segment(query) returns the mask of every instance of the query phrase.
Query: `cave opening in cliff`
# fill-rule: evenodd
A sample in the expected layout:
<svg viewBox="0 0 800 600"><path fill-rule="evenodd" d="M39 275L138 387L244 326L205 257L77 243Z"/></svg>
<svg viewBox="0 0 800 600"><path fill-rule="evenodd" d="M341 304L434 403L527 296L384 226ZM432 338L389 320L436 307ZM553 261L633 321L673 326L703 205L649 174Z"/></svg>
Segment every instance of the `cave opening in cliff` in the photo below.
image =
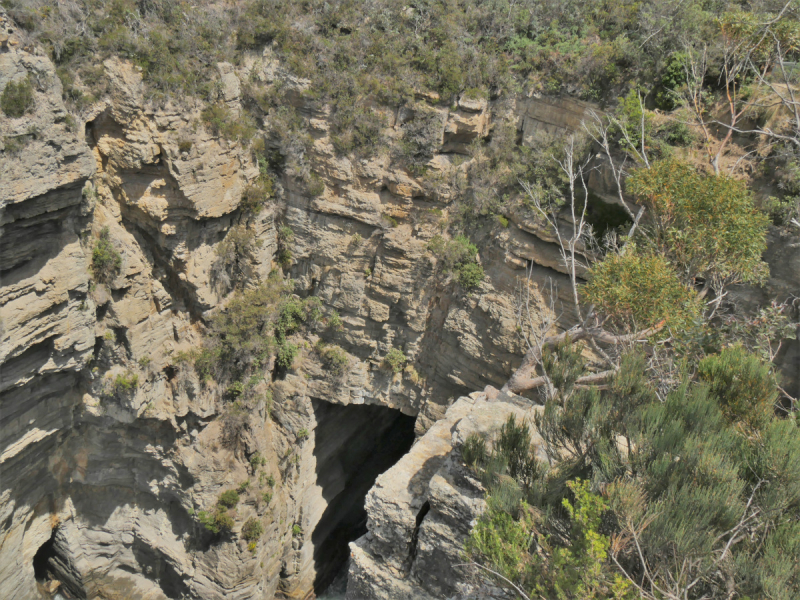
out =
<svg viewBox="0 0 800 600"><path fill-rule="evenodd" d="M60 597L70 600L85 600L87 597L80 574L75 569L65 537L56 526L52 531L51 537L39 548L33 558L34 574L37 582L47 591L56 590ZM58 582L58 586L53 586L51 582Z"/></svg>
<svg viewBox="0 0 800 600"><path fill-rule="evenodd" d="M315 593L323 592L341 570L349 556L348 544L366 533L365 497L378 476L394 465L410 448L414 440L415 418L396 410L381 406L361 405L339 405L314 400L313 406L317 424L315 431L315 449L317 485L322 489L322 495L327 505L312 534L316 577L314 583Z"/></svg>

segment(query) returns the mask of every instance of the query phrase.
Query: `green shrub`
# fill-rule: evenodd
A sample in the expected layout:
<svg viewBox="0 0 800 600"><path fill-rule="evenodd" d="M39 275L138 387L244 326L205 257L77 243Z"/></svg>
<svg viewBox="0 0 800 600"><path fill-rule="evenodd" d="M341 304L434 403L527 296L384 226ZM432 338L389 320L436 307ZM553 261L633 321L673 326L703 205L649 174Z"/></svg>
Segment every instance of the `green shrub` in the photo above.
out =
<svg viewBox="0 0 800 600"><path fill-rule="evenodd" d="M761 257L766 247L766 236L769 218L756 209L752 195L744 182L726 176L706 175L699 173L689 165L676 160L664 160L653 163L651 169L641 169L633 173L626 186L649 210L651 241L659 253L669 258L686 281L701 277L712 284L737 283L761 283L768 277L769 269Z"/></svg>
<svg viewBox="0 0 800 600"><path fill-rule="evenodd" d="M249 479L248 479L240 483L240 484L237 489L238 494L242 495L246 493L249 488L251 483Z"/></svg>
<svg viewBox="0 0 800 600"><path fill-rule="evenodd" d="M337 310L332 310L328 317L327 322L328 327L334 330L341 330L343 327L343 322Z"/></svg>
<svg viewBox="0 0 800 600"><path fill-rule="evenodd" d="M292 532L293 536L298 536L302 535L303 531L300 525L298 524L294 524L292 528Z"/></svg>
<svg viewBox="0 0 800 600"><path fill-rule="evenodd" d="M322 360L329 371L336 376L341 376L345 374L350 364L350 359L347 353L339 346L331 344L325 344L321 342L317 344L316 349Z"/></svg>
<svg viewBox="0 0 800 600"><path fill-rule="evenodd" d="M279 344L277 354L276 361L279 366L284 369L290 369L293 365L295 360L299 353L299 349L295 344L285 341Z"/></svg>
<svg viewBox="0 0 800 600"><path fill-rule="evenodd" d="M307 181L307 190L310 195L314 197L319 196L324 192L325 188L324 182L322 180L316 173L311 173Z"/></svg>
<svg viewBox="0 0 800 600"><path fill-rule="evenodd" d="M249 542L257 541L260 538L264 531L263 526L259 520L251 516L244 524L242 528L241 535L243 539Z"/></svg>
<svg viewBox="0 0 800 600"><path fill-rule="evenodd" d="M198 511L198 517L199 521L207 530L215 535L231 531L234 525L234 520L223 508L218 506L212 514L205 511Z"/></svg>
<svg viewBox="0 0 800 600"><path fill-rule="evenodd" d="M383 360L383 365L393 373L398 374L402 372L407 359L403 352L395 348L390 348Z"/></svg>
<svg viewBox="0 0 800 600"><path fill-rule="evenodd" d="M139 375L129 370L124 373L117 374L113 380L112 385L112 390L114 394L121 395L127 395L138 387Z"/></svg>
<svg viewBox="0 0 800 600"><path fill-rule="evenodd" d="M484 277L484 271L481 265L469 262L459 265L456 269L457 279L460 285L465 289L469 290L478 286Z"/></svg>
<svg viewBox="0 0 800 600"><path fill-rule="evenodd" d="M28 76L17 82L9 81L6 85L0 97L0 107L7 117L14 118L18 118L31 111L34 105L33 87Z"/></svg>
<svg viewBox="0 0 800 600"><path fill-rule="evenodd" d="M235 490L231 489L224 492L219 496L218 504L226 508L234 508L238 503L240 499L239 493Z"/></svg>
<svg viewBox="0 0 800 600"><path fill-rule="evenodd" d="M240 204L242 211L249 214L256 214L261 211L274 194L274 182L272 178L269 174L263 174L252 183L245 188Z"/></svg>
<svg viewBox="0 0 800 600"><path fill-rule="evenodd" d="M186 139L178 141L178 148L180 153L188 153L191 149L194 143L190 140L184 140Z"/></svg>
<svg viewBox="0 0 800 600"><path fill-rule="evenodd" d="M778 397L777 383L769 364L740 346L736 345L724 349L718 354L708 356L699 363L698 377L709 384L711 393L718 398L724 414L734 422L744 422L755 428L761 427L774 410L774 405Z"/></svg>
<svg viewBox="0 0 800 600"><path fill-rule="evenodd" d="M274 477L273 475L269 475L266 480L267 483L270 487L274 487L276 482Z"/></svg>
<svg viewBox="0 0 800 600"><path fill-rule="evenodd" d="M260 466L266 465L266 458L261 455L260 452L256 451L251 456L249 460L251 467L255 470Z"/></svg>
<svg viewBox="0 0 800 600"><path fill-rule="evenodd" d="M581 290L586 302L595 305L598 311L611 318L613 324L619 327L644 329L662 322L668 327L684 326L700 314L700 302L697 294L680 280L671 265L661 256L639 251L630 243L625 254L611 253L602 261L594 265L589 271L587 284Z"/></svg>
<svg viewBox="0 0 800 600"><path fill-rule="evenodd" d="M483 436L476 434L471 434L464 442L461 448L461 452L462 458L467 465L471 467L478 466L482 466L485 462L488 455L486 440Z"/></svg>
<svg viewBox="0 0 800 600"><path fill-rule="evenodd" d="M122 261L121 255L115 249L110 240L109 227L104 227L100 232L98 238L95 242L92 252L92 271L96 280L102 283L107 283L116 278L119 273L121 267Z"/></svg>
<svg viewBox="0 0 800 600"><path fill-rule="evenodd" d="M228 140L246 143L252 139L256 132L256 125L252 117L245 113L234 115L224 104L214 104L205 108L201 114L201 118L209 128L213 135L222 137Z"/></svg>

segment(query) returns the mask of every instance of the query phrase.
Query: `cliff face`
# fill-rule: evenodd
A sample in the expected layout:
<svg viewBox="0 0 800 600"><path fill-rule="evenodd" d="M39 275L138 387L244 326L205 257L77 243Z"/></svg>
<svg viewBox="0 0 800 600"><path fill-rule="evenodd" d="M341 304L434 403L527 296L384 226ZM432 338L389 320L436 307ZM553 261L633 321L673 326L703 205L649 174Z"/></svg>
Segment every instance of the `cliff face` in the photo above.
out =
<svg viewBox="0 0 800 600"><path fill-rule="evenodd" d="M309 126L312 138L300 164L286 170L269 205L254 216L239 208L243 192L259 175L258 165L242 146L213 134L202 122L200 105L150 106L136 68L116 60L104 63L111 94L75 122L63 107L60 82L50 61L13 43L13 34L0 50L0 87L29 75L34 86L34 111L17 120L0 115L2 198L0 273L0 598L46 598L56 579L71 596L94 598L271 598L277 592L300 599L326 583L348 551L346 543L365 532L360 502L378 476L408 451L415 434L422 437L367 495L368 534L351 547L350 597L440 597L460 591L452 569L460 543L481 508L481 490L456 463L452 439L501 422L507 413L528 411L518 398L455 397L505 381L522 354L514 313L515 288L529 266L537 283L554 280L563 294L568 288L552 237L523 214L508 226L487 227L480 257L487 276L469 295L443 274L427 248L452 197L468 145L501 120L514 123L523 140L537 132L575 129L590 106L573 101L530 98L493 103L464 99L451 108L433 108L437 151L429 162L427 179L395 166L388 150L366 160L341 158L332 147L330 108L308 98L308 83L285 74L269 54L249 56L239 67L221 64L221 102L235 114L240 110L240 83L248 80L281 81L288 101ZM292 276L299 296L314 295L340 313L344 327L331 338L347 352L350 367L342 377L332 375L316 353L304 350L294 369L271 383L273 399L238 417L239 431L232 444L226 403L175 357L202 344L204 317L224 304L231 290L219 273L217 247L237 228L246 228L260 243L249 250L243 269L248 280L265 279L275 267L279 223L294 230ZM232 534L215 540L199 522L198 511L211 510L222 490L240 489ZM104 285L91 280L92 242L103 229L122 258L119 275ZM390 348L401 349L412 368L396 375L380 367ZM390 147L411 114L405 109L385 114ZM265 532L251 548L239 535L250 517L260 521ZM323 187L312 192L303 181L303 168L317 174ZM797 262L796 251L780 263ZM793 285L780 278L774 289Z"/></svg>

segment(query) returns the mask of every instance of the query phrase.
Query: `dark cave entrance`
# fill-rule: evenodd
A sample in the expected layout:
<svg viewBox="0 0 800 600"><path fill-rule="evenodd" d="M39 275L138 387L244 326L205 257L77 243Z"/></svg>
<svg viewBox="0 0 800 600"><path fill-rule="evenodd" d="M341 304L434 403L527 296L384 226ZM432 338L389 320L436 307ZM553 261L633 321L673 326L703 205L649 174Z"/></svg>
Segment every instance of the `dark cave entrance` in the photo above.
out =
<svg viewBox="0 0 800 600"><path fill-rule="evenodd" d="M51 535L50 539L39 548L33 558L34 575L37 582L43 585L53 581L57 581L61 584L56 588L56 592L62 597L71 600L85 600L87 597L80 574L74 567L66 538L58 528L54 528Z"/></svg>
<svg viewBox="0 0 800 600"><path fill-rule="evenodd" d="M328 504L312 535L316 576L314 587L316 594L323 592L339 573L349 557L348 543L367 533L364 503L366 495L378 476L394 465L410 448L414 440L415 417L405 415L400 411L381 406L361 405L340 405L314 400L313 407L317 423L315 431L315 448L317 484L322 488L322 494Z"/></svg>

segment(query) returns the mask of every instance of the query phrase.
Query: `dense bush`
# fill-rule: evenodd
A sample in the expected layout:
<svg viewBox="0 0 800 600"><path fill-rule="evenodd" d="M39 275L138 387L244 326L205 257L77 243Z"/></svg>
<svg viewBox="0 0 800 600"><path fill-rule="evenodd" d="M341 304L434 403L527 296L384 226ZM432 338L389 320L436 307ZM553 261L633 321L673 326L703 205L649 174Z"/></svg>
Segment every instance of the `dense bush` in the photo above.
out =
<svg viewBox="0 0 800 600"><path fill-rule="evenodd" d="M198 518L201 524L210 532L215 535L219 535L231 531L234 525L234 520L223 507L217 506L212 513L204 511L198 511Z"/></svg>
<svg viewBox="0 0 800 600"><path fill-rule="evenodd" d="M336 376L341 376L345 374L350 364L350 359L347 353L340 347L336 345L319 342L316 347L316 349L327 369Z"/></svg>
<svg viewBox="0 0 800 600"><path fill-rule="evenodd" d="M475 262L478 251L476 246L464 235L459 235L451 239L446 239L440 235L435 235L428 244L427 248L441 263L446 270L455 272L456 278L461 286L466 289L471 289L477 286L482 280L484 276L483 268Z"/></svg>
<svg viewBox="0 0 800 600"><path fill-rule="evenodd" d="M611 253L589 270L587 284L581 288L586 302L595 305L597 310L610 317L616 326L631 329L644 329L662 323L669 327L682 326L696 318L700 312L700 303L696 293L680 280L672 266L660 255L638 251L631 243L624 254Z"/></svg>
<svg viewBox="0 0 800 600"><path fill-rule="evenodd" d="M109 227L104 227L100 232L92 250L92 271L95 279L102 283L108 283L114 280L119 273L122 262L121 256L114 247L110 239Z"/></svg>
<svg viewBox="0 0 800 600"><path fill-rule="evenodd" d="M226 508L234 508L238 503L240 499L239 494L236 490L227 490L220 495L219 499L218 504Z"/></svg>
<svg viewBox="0 0 800 600"><path fill-rule="evenodd" d="M679 270L679 274L688 282L700 277L713 286L731 282L757 283L764 281L770 271L760 257L766 248L766 235L769 219L754 207L753 198L745 183L725 176L703 175L687 164L674 160L665 160L654 163L650 169L639 169L628 179L627 188L649 209L650 228L655 249L670 260Z"/></svg>
<svg viewBox="0 0 800 600"><path fill-rule="evenodd" d="M6 116L13 118L18 118L31 111L34 105L33 87L28 76L17 82L9 81L4 88L0 100L0 107Z"/></svg>
<svg viewBox="0 0 800 600"><path fill-rule="evenodd" d="M534 422L543 440L542 450L558 464L553 470L536 460L524 427L511 418L493 440L491 450L480 450L477 440L469 438L460 451L488 486L488 508L473 531L466 548L470 557L510 580L532 598L640 598L637 586L659 598L657 589L671 589L684 598L763 597L790 599L800 594L800 564L777 556L797 556L800 501L800 431L793 419L779 419L762 409L774 400L775 386L767 365L736 347L703 361L698 382L685 379L660 399L647 376L643 356L625 355L620 370L610 384L601 389L572 387L584 367L564 345L550 356L550 366L565 361L559 387ZM742 429L742 414L750 423Z"/></svg>
<svg viewBox="0 0 800 600"><path fill-rule="evenodd" d="M257 541L262 535L264 530L263 526L259 520L251 516L243 525L241 533L243 539L249 542Z"/></svg>
<svg viewBox="0 0 800 600"><path fill-rule="evenodd" d="M389 370L396 374L401 373L406 362L407 358L402 351L396 348L390 348L383 360L383 365Z"/></svg>

